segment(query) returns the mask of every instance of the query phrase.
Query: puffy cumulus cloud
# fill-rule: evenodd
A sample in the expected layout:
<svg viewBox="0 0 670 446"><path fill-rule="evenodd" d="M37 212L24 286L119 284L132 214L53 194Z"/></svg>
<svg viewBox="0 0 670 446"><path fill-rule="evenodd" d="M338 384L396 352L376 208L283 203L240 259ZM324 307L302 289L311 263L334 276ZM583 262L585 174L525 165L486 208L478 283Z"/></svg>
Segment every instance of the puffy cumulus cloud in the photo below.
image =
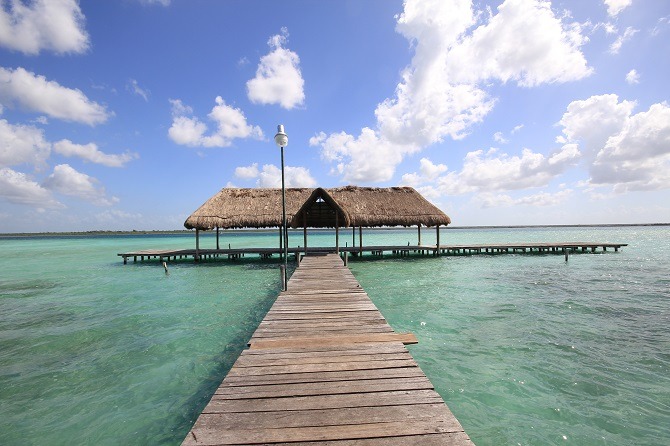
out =
<svg viewBox="0 0 670 446"><path fill-rule="evenodd" d="M670 107L665 103L652 105L649 110L629 117L622 130L608 139L604 147L599 151L591 169L591 184L611 184L617 192L636 190L653 190L670 188Z"/></svg>
<svg viewBox="0 0 670 446"><path fill-rule="evenodd" d="M86 161L110 167L122 167L128 162L139 157L137 153L130 152L128 151L122 154L106 154L99 150L95 143L91 143L83 145L76 144L67 139L54 143L53 148L54 152L58 153L67 157L77 156Z"/></svg>
<svg viewBox="0 0 670 446"><path fill-rule="evenodd" d="M268 164L264 165L260 171L256 162L251 165L244 167L239 167L235 169L235 176L242 179L257 179L256 183L258 187L267 188L276 188L281 187L281 169L274 165ZM285 166L285 187L316 187L317 183L307 168L299 167Z"/></svg>
<svg viewBox="0 0 670 446"><path fill-rule="evenodd" d="M32 126L16 125L9 124L5 119L0 119L0 167L5 166L13 166L26 163L33 165L38 168L42 168L46 166L46 161L50 155L51 151L51 144L44 139L43 131Z"/></svg>
<svg viewBox="0 0 670 446"><path fill-rule="evenodd" d="M260 127L247 124L246 117L240 109L227 105L219 95L215 100L216 104L207 117L216 124L216 130L208 135L204 134L208 131L208 126L196 117L190 116L193 112L192 108L183 104L181 100L170 100L172 107L173 122L168 132L169 137L177 144L195 147L227 147L231 145L234 139L243 139L248 138L263 139L264 135Z"/></svg>
<svg viewBox="0 0 670 446"><path fill-rule="evenodd" d="M509 207L516 206L545 207L558 205L566 201L573 191L569 188L555 193L542 192L515 198L507 194L482 193L476 196L473 201L483 208Z"/></svg>
<svg viewBox="0 0 670 446"><path fill-rule="evenodd" d="M368 182L378 182L390 180L394 173L397 165L401 162L404 155L420 150L418 146L397 144L382 138L374 131L368 128L363 128L358 138L343 132L327 135L323 132L310 139L310 146L321 146L321 155L324 160L337 164L331 173L342 175L344 181L355 183Z"/></svg>
<svg viewBox="0 0 670 446"><path fill-rule="evenodd" d="M457 46L452 49L448 67L451 77L462 81L473 82L488 79L495 79L505 82L512 80L523 86L530 87L546 83L575 81L590 75L592 71L580 49L587 40L582 34L582 26L577 23L565 23L552 11L550 2L535 0L507 0L498 7L498 13L490 19L488 23L477 28Z"/></svg>
<svg viewBox="0 0 670 446"><path fill-rule="evenodd" d="M420 172L403 175L403 183L416 187L420 186L432 196L449 195L458 195L472 193L486 193L544 187L571 167L576 165L581 156L576 144L566 144L547 156L524 148L520 156L501 153L495 148L486 152L479 150L467 153L461 170L449 172L444 164L436 165L427 160L422 160Z"/></svg>
<svg viewBox="0 0 670 446"><path fill-rule="evenodd" d="M611 186L616 193L637 190L653 190L670 188L670 108L667 103L653 104L648 111L632 114L636 103L619 99L616 95L594 96L582 101L573 101L559 123L564 126L563 132L567 140L577 144L584 149L591 177L588 184L595 186Z"/></svg>
<svg viewBox="0 0 670 446"><path fill-rule="evenodd" d="M631 27L627 27L623 34L619 35L615 41L610 45L609 50L610 54L618 54L620 50L624 43L630 40L638 31L638 30Z"/></svg>
<svg viewBox="0 0 670 446"><path fill-rule="evenodd" d="M618 96L613 94L593 96L585 100L574 101L569 104L559 123L563 127L562 132L564 136L560 141L578 142L581 150L587 162L592 162L599 151L603 148L610 136L621 131L635 107L635 102L618 100Z"/></svg>
<svg viewBox="0 0 670 446"><path fill-rule="evenodd" d="M640 76L638 72L634 69L631 69L627 74L625 78L627 83L632 85L634 84L638 84L640 80Z"/></svg>
<svg viewBox="0 0 670 446"><path fill-rule="evenodd" d="M16 204L33 206L39 209L54 208L60 208L65 207L60 203L54 199L52 193L23 173L17 172L8 168L0 168L0 197L9 202Z"/></svg>
<svg viewBox="0 0 670 446"><path fill-rule="evenodd" d="M321 145L323 158L337 164L334 172L341 174L346 181L385 181L391 178L397 166L407 154L414 153L433 143L441 142L446 138L461 139L493 109L496 101L487 91L493 81L514 82L523 87L532 87L540 84L573 81L590 75L592 71L580 49L586 40L578 23L565 23L567 15L558 18L551 9L549 2L537 0L506 0L495 15L473 10L472 0L439 1L405 0L403 13L398 16L396 29L411 42L415 50L411 64L403 70L395 95L379 104L375 112L377 124L375 129L365 128L358 137L341 132L312 139ZM380 172L362 164L380 163Z"/></svg>
<svg viewBox="0 0 670 446"><path fill-rule="evenodd" d="M448 166L444 164L435 164L427 158L422 158L420 161L420 165L419 172L417 172L402 175L402 184L414 187L416 187L424 183L432 181L436 179L448 170Z"/></svg>
<svg viewBox="0 0 670 446"><path fill-rule="evenodd" d="M115 197L107 197L104 187L98 185L98 180L83 173L79 172L67 164L61 164L55 166L52 174L47 177L42 184L43 187L50 190L61 194L73 196L99 206L110 206L120 201Z"/></svg>
<svg viewBox="0 0 670 446"><path fill-rule="evenodd" d="M268 40L268 45L272 48L271 52L262 57L258 66L255 77L247 82L247 90L249 99L254 103L267 104L277 104L286 109L291 109L304 103L305 96L304 91L304 80L301 73L299 56L294 52L283 47L287 44L288 30L282 27L281 34L273 36Z"/></svg>
<svg viewBox="0 0 670 446"><path fill-rule="evenodd" d="M252 165L244 167L242 166L236 168L234 174L237 177L243 179L250 179L257 178L259 175L258 163L253 163Z"/></svg>
<svg viewBox="0 0 670 446"><path fill-rule="evenodd" d="M610 16L615 16L617 15L626 8L632 4L632 0L603 0L605 5L607 6L607 11Z"/></svg>
<svg viewBox="0 0 670 446"><path fill-rule="evenodd" d="M552 180L576 164L581 155L575 144L567 144L547 156L529 149L523 149L521 156L511 156L505 153L499 153L496 149L492 149L485 153L483 150L474 151L467 154L461 172L451 173L439 179L438 183L445 193L453 194L475 192L514 190L546 186Z"/></svg>
<svg viewBox="0 0 670 446"><path fill-rule="evenodd" d="M29 2L18 0L0 2L0 45L10 49L33 55L43 50L49 50L58 53L80 53L86 51L89 46L89 37L84 28L85 18L80 8L78 0L36 0Z"/></svg>
<svg viewBox="0 0 670 446"><path fill-rule="evenodd" d="M112 114L107 111L105 107L90 100L80 90L64 87L54 81L49 81L44 77L28 71L20 67L14 70L0 67L0 101L5 105L11 105L15 104L27 110L45 114L53 118L87 124L92 126L105 122Z"/></svg>

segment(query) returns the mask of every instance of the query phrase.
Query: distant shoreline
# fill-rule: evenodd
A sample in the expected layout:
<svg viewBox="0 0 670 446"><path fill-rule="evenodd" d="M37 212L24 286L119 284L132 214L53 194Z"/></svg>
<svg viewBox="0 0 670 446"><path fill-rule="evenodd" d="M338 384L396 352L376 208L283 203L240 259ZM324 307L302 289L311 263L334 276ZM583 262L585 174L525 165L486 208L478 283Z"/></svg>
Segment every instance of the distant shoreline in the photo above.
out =
<svg viewBox="0 0 670 446"><path fill-rule="evenodd" d="M183 229L185 230L143 230L121 231L83 231L61 232L15 233L0 233L0 238L27 237L64 237L71 236L75 237L98 236L130 236L135 235L139 236L154 235L184 235L193 234L195 231ZM635 223L633 224L578 224L556 225L515 225L495 226L491 225L481 226L450 226L441 228L444 230L479 230L502 229L522 229L545 228L605 228L628 227L655 227L670 226L670 223ZM260 232L276 232L278 229L233 229L225 231L234 232L245 232L249 231ZM385 227L381 228L366 228L366 230L385 230L406 229L402 227Z"/></svg>

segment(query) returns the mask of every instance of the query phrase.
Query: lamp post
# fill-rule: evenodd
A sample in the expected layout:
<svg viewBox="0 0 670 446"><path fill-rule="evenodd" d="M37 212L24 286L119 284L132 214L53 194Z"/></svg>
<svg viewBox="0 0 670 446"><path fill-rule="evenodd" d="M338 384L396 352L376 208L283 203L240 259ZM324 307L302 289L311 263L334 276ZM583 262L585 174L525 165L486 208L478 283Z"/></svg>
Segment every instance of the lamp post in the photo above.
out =
<svg viewBox="0 0 670 446"><path fill-rule="evenodd" d="M283 284L283 290L287 291L287 264L288 250L287 246L288 242L288 235L286 215L285 185L284 164L284 148L288 143L288 137L284 130L284 125L278 125L278 131L274 138L275 142L281 149L281 169L282 201L282 219L284 243L284 261Z"/></svg>

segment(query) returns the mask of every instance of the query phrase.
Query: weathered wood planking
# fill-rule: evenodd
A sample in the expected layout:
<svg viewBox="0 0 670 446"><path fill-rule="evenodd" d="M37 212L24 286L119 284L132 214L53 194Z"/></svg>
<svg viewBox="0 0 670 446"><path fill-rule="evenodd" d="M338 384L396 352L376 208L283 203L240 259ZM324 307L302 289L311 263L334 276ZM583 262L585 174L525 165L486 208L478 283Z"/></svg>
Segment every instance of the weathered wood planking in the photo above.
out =
<svg viewBox="0 0 670 446"><path fill-rule="evenodd" d="M473 445L463 429L403 344L416 342L414 335L394 332L338 256L306 256L290 280L288 291L282 292L249 341L250 348L241 354L184 440L183 445L264 444L310 445L315 444L387 446L412 444L439 445Z"/></svg>

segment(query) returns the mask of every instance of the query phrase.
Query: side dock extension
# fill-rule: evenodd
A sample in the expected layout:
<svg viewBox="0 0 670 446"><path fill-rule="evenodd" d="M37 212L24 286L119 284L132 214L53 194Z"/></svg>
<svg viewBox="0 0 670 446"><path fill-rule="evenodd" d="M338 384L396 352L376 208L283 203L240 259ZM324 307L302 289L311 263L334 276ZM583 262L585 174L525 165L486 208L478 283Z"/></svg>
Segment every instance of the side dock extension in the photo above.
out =
<svg viewBox="0 0 670 446"><path fill-rule="evenodd" d="M338 255L307 255L289 280L288 291L282 292L249 341L249 349L243 351L184 440L183 445L264 444L413 445L472 445L471 440L403 344L417 343L413 334L395 334Z"/></svg>

